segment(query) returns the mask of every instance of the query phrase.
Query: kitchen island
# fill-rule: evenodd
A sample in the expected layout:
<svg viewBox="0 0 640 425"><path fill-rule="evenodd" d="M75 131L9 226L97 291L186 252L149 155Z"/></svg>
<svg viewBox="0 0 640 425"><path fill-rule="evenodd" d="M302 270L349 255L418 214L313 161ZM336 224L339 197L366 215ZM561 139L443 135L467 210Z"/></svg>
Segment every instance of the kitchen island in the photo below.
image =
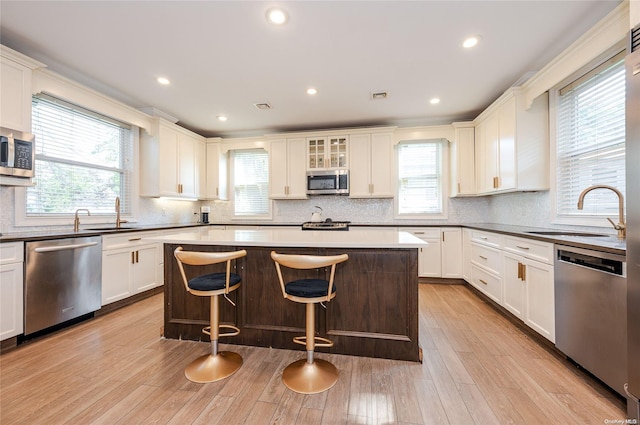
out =
<svg viewBox="0 0 640 425"><path fill-rule="evenodd" d="M207 298L194 296L186 292L173 253L176 247L181 246L186 250L215 251L247 250L247 256L235 261L235 272L242 276L242 286L228 296L237 306L221 300L221 322L235 325L241 329L240 335L220 340L225 343L292 349L300 349L299 345L293 343L292 337L305 334L305 310L303 305L283 299L274 264L270 256L270 252L322 255L349 254L349 260L338 266L335 279L337 296L323 308L316 308L316 325L318 334L333 339L334 345L331 349L319 348L324 352L415 361L421 360L418 338L418 248L427 246L425 242L408 233L395 230L303 231L298 229L248 230L202 230L162 236L152 239L164 243L165 298L164 337L175 339L202 340L201 328L208 325L210 304ZM202 274L222 270L220 265L201 268L195 273ZM303 272L290 270L287 280L295 279ZM318 277L324 278L325 270L319 270Z"/></svg>

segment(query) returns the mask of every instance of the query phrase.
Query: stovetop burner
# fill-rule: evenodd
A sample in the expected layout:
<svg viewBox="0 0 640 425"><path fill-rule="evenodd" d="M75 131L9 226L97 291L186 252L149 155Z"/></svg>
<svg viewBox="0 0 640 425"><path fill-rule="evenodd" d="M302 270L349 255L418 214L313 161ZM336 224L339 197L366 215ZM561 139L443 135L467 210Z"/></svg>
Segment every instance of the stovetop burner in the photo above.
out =
<svg viewBox="0 0 640 425"><path fill-rule="evenodd" d="M321 222L306 222L302 224L302 230L341 230L345 231L349 230L349 221L333 221L329 219Z"/></svg>

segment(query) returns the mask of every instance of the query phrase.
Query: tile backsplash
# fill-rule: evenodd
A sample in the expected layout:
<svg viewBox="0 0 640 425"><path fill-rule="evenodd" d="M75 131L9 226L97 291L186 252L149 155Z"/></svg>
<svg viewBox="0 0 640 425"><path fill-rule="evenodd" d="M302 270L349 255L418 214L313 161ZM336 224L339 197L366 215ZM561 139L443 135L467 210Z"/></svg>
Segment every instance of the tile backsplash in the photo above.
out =
<svg viewBox="0 0 640 425"><path fill-rule="evenodd" d="M551 205L549 191L542 192L521 192L480 197L458 198L447 199L448 218L444 220L413 220L395 219L393 214L394 208L393 199L352 199L340 196L321 196L303 200L279 200L273 202L273 219L268 222L288 224L309 221L316 205L323 209L323 217L365 224L384 224L425 225L477 223L495 223L550 228L556 227L551 222L550 211ZM201 205L211 205L210 223L243 222L240 220L232 220L231 202L221 201L194 202L147 198L139 198L136 220L141 224L162 224L195 223L199 218L199 209ZM42 227L16 227L14 218L15 188L0 185L0 232L5 233L42 230ZM68 227L72 225L70 220Z"/></svg>

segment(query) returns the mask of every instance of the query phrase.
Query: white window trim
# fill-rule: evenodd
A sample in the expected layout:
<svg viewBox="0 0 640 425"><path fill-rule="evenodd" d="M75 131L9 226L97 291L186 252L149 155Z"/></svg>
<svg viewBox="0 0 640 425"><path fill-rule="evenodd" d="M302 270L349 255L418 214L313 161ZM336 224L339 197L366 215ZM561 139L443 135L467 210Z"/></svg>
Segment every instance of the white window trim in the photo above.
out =
<svg viewBox="0 0 640 425"><path fill-rule="evenodd" d="M74 214L69 213L53 215L46 217L39 216L35 217L28 217L26 211L26 187L15 187L14 212L14 227L21 227L44 226L60 226L73 225ZM137 222L136 216L138 215L139 207L139 166L134 166L132 171L131 194L131 214L122 214L122 218L131 223ZM81 213L81 223L94 225L115 223L116 212L115 211L115 198L114 201L114 210L113 214L93 214L89 216L84 212ZM133 125L131 131L133 147L133 164L139 164L139 139L140 129Z"/></svg>
<svg viewBox="0 0 640 425"><path fill-rule="evenodd" d="M557 136L557 110L560 88L564 86L577 78L586 71L593 69L608 58L615 56L620 50L620 42L616 46L599 56L593 61L576 73L563 81L554 88L549 90L549 120L550 142L550 188L549 192L550 200L550 221L552 224L573 226L592 227L611 228L611 224L603 216L589 215L582 215L573 217L559 216L557 212ZM611 217L613 220L617 217Z"/></svg>
<svg viewBox="0 0 640 425"><path fill-rule="evenodd" d="M449 144L447 139L441 139L442 149L441 168L442 200L442 212L429 214L399 214L399 196L398 191L399 187L398 162L398 147L400 144L413 143L424 143L435 139L421 139L419 140L400 140L394 146L394 206L394 219L399 220L444 220L448 219L449 180Z"/></svg>

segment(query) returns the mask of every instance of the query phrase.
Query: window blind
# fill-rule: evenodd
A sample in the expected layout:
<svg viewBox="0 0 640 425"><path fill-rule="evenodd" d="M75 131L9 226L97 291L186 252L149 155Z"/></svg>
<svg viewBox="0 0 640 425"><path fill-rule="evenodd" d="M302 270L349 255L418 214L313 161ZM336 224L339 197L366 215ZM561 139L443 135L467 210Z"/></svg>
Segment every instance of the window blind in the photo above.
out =
<svg viewBox="0 0 640 425"><path fill-rule="evenodd" d="M234 211L236 216L251 216L266 215L270 213L270 206L268 190L269 175L268 162L268 153L262 149L249 149L247 150L236 150L232 152L233 162Z"/></svg>
<svg viewBox="0 0 640 425"><path fill-rule="evenodd" d="M36 138L35 186L26 189L26 216L46 216L72 214L79 208L87 208L93 214L115 214L114 206L115 198L119 195L121 202L121 214L131 214L132 172L131 159L133 155L131 127L77 106L45 95L39 95L32 98L32 131Z"/></svg>
<svg viewBox="0 0 640 425"><path fill-rule="evenodd" d="M399 179L398 198L398 214L438 214L443 212L442 183L442 144L439 140L435 142L398 144L398 175Z"/></svg>
<svg viewBox="0 0 640 425"><path fill-rule="evenodd" d="M556 212L559 217L583 216L616 216L618 211L618 198L613 192L606 190L597 190L590 193L582 211L577 209L577 202L580 192L591 185L610 185L625 193L625 81L623 55L619 55L560 90L558 102L558 120L556 144Z"/></svg>

